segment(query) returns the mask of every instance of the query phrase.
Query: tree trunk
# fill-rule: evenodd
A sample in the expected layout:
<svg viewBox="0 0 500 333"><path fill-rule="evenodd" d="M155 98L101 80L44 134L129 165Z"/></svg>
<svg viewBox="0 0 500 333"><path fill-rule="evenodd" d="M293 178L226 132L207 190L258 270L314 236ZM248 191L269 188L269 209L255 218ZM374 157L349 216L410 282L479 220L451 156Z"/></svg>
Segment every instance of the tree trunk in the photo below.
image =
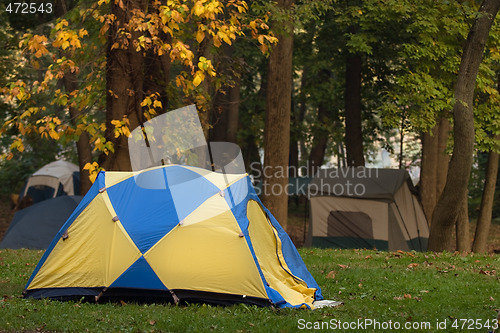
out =
<svg viewBox="0 0 500 333"><path fill-rule="evenodd" d="M122 32L128 21L129 13L135 9L143 10L143 4L139 1L132 1L126 2L126 7L120 2L111 1L111 12L117 17L109 31L107 55L106 100L106 129L105 136L108 141L112 142L115 151L101 155L99 163L105 170L130 171L131 165L128 148L128 137L121 135L115 139L113 120L122 120L125 116L129 121L131 130L140 125L143 119L141 103L144 97L143 91L144 77L144 57L142 52L137 52L133 43L139 36L139 32L133 32L128 40ZM120 44L119 48L110 47L116 42ZM121 48L122 45L128 44L128 48Z"/></svg>
<svg viewBox="0 0 500 333"><path fill-rule="evenodd" d="M422 133L422 157L420 177L420 193L423 209L428 221L431 222L432 216L437 199L436 187L437 179L437 142L439 128L437 124L433 129L431 133Z"/></svg>
<svg viewBox="0 0 500 333"><path fill-rule="evenodd" d="M218 71L221 75L229 77L232 82L232 85L227 84L217 91L214 98L210 136L210 141L221 141L237 143L237 134L239 126L240 87L240 74L234 64L233 53L233 46L224 46L222 57L218 62L222 64Z"/></svg>
<svg viewBox="0 0 500 333"><path fill-rule="evenodd" d="M201 102L200 100L196 101L193 100L193 103L196 102L199 117L200 121L206 140L209 141L210 139L210 135L211 121L214 113L213 106L209 101L211 96L215 93L212 88L211 84L212 80L210 75L206 75L204 79L198 87L201 93L201 94L205 96L205 101ZM212 37L208 34L199 45L197 49L196 56L194 63L199 63L199 60L202 56L213 63L214 63L215 54L210 46L211 45Z"/></svg>
<svg viewBox="0 0 500 333"><path fill-rule="evenodd" d="M292 138L292 135L291 137L290 144L290 148L289 170L289 174L288 172L289 177L299 177L299 155L298 140Z"/></svg>
<svg viewBox="0 0 500 333"><path fill-rule="evenodd" d="M472 248L472 251L480 253L487 251L487 242L492 216L492 212L494 201L499 161L499 154L491 150L488 155L488 159L486 171L485 180L479 214L476 227L475 235ZM498 135L496 139L500 139Z"/></svg>
<svg viewBox="0 0 500 333"><path fill-rule="evenodd" d="M211 141L220 141L237 143L237 133L239 125L239 113L240 91L239 81L234 87L227 87L227 93L217 93L214 99L214 104L212 116L212 127L210 131L210 135Z"/></svg>
<svg viewBox="0 0 500 333"><path fill-rule="evenodd" d="M90 137L87 132L83 132L79 137L76 143L78 159L80 171L80 195L85 195L92 185L90 179L88 170L83 168L86 164L92 162L92 148L90 144ZM62 80L66 91L68 95L72 92L78 89L78 84L76 74L68 70L64 75L63 80ZM77 108L70 106L69 110L72 126L77 126L77 120L80 116L80 112ZM67 12L67 6L64 0L59 0L56 7L58 17L64 16Z"/></svg>
<svg viewBox="0 0 500 333"><path fill-rule="evenodd" d="M306 84L308 78L309 70L308 66L304 66L302 73L300 91L299 93L297 106L292 105L290 144L290 169L289 176L295 177L304 176L313 176L310 174L300 175L299 170L301 159L303 160L305 151L302 148L303 143L302 136L302 126L307 108L307 97L305 92Z"/></svg>
<svg viewBox="0 0 500 333"><path fill-rule="evenodd" d="M329 133L325 126L328 121L328 106L321 102L318 108L318 115L315 128L313 140L311 150L309 157L309 166L308 174L314 176L323 163L328 141Z"/></svg>
<svg viewBox="0 0 500 333"><path fill-rule="evenodd" d="M147 54L144 60L144 81L143 86L144 94L148 96L156 93L157 98L161 103L163 107L155 107L154 110L159 115L165 113L168 103L168 98L166 92L166 88L169 83L169 78L171 62L170 56L166 54L159 56L152 50L148 50ZM172 41L170 35L162 34L162 39L169 43Z"/></svg>
<svg viewBox="0 0 500 333"><path fill-rule="evenodd" d="M345 142L347 157L347 162L349 166L364 166L365 164L363 146L362 121L361 110L361 79L362 59L360 54L349 54L346 63L346 79L344 96L345 100Z"/></svg>
<svg viewBox="0 0 500 333"><path fill-rule="evenodd" d="M88 169L84 169L85 164L92 162L92 148L90 144L90 138L88 132L82 132L78 139L76 144L80 171L80 194L85 195L92 185ZM75 74L70 72L66 72L64 76L63 80L65 88L68 94L77 89L77 82ZM79 110L75 108L70 106L69 109L72 125L76 125L80 114Z"/></svg>
<svg viewBox="0 0 500 333"><path fill-rule="evenodd" d="M444 115L430 133L424 133L422 136L422 158L420 184L420 194L424 211L428 221L430 223L432 219L432 215L438 199L442 192L445 184L448 170L449 157L446 151L448 138L450 129L449 121Z"/></svg>
<svg viewBox="0 0 500 333"><path fill-rule="evenodd" d="M466 191L459 208L459 212L456 225L456 249L461 253L469 253L471 249L469 225L468 202L468 196Z"/></svg>
<svg viewBox="0 0 500 333"><path fill-rule="evenodd" d="M439 121L439 129L437 139L437 152L436 185L436 200L435 205L439 197L444 189L448 172L449 159L450 159L449 155L446 151L450 132L450 122L447 115L443 115Z"/></svg>
<svg viewBox="0 0 500 333"><path fill-rule="evenodd" d="M285 229L287 223L288 199L286 191L288 183L288 169L290 138L290 126L292 83L293 26L290 21L282 22L274 22L274 26L285 25L286 29L278 34L279 42L272 48L268 66L267 112L264 139L264 162L265 168L263 188L263 202ZM276 5L285 10L290 10L293 4L293 0L278 0Z"/></svg>
<svg viewBox="0 0 500 333"><path fill-rule="evenodd" d="M441 251L450 247L452 240L450 233L458 217L457 203L461 202L467 190L473 159L474 140L475 136L474 129L473 101L475 84L480 64L482 60L485 45L491 26L500 6L500 0L484 0L479 10L479 15L472 26L465 43L454 94L456 101L453 108L454 130L454 145L452 157L449 164L449 170L445 187L439 199L433 214L428 249L432 251Z"/></svg>
<svg viewBox="0 0 500 333"><path fill-rule="evenodd" d="M240 82L239 77L235 77L235 85L229 89L229 104L227 108L227 117L228 121L227 134L227 141L230 142L237 143L237 133L239 126L239 115L240 93Z"/></svg>
<svg viewBox="0 0 500 333"><path fill-rule="evenodd" d="M212 116L212 122L211 120L212 127L210 130L209 140L217 142L227 141L227 126L228 118L226 105L225 96L221 93L217 93L214 99L214 102Z"/></svg>
<svg viewBox="0 0 500 333"><path fill-rule="evenodd" d="M240 145L244 159L246 169L260 181L263 182L263 166L261 160L260 151L261 147L259 133L251 133L247 131L245 136ZM259 69L259 71L261 78L261 84L257 93L258 99L260 101L267 101L267 87L268 89L267 80L268 75L267 73L268 67L266 64ZM264 103L257 103L254 110L256 115L263 116L266 112Z"/></svg>

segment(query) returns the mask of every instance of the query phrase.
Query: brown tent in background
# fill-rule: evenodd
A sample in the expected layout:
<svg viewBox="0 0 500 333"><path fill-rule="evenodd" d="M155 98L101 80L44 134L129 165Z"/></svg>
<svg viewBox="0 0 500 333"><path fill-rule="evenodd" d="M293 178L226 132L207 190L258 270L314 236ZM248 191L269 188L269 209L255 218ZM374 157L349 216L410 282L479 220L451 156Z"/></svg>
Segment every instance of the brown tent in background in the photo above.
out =
<svg viewBox="0 0 500 333"><path fill-rule="evenodd" d="M310 198L311 211L306 246L342 248L361 248L385 250L408 250L426 251L429 234L429 228L415 189L407 171L394 169L378 169L359 167L349 168L321 169L309 185L308 191Z"/></svg>

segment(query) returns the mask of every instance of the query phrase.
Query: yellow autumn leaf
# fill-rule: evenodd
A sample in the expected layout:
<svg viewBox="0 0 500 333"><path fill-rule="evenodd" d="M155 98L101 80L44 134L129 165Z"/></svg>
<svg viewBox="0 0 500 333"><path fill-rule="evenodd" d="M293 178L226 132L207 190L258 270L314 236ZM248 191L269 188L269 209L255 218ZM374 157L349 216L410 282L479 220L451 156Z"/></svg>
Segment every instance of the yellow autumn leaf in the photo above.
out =
<svg viewBox="0 0 500 333"><path fill-rule="evenodd" d="M68 21L64 19L62 20L58 23L56 24L55 29L57 30L61 30L64 26L68 26Z"/></svg>
<svg viewBox="0 0 500 333"><path fill-rule="evenodd" d="M128 127L127 126L123 126L122 128L123 132L124 135L128 137L132 136L131 135L131 133Z"/></svg>
<svg viewBox="0 0 500 333"><path fill-rule="evenodd" d="M50 130L49 133L49 135L52 139L57 140L60 138L59 134L54 130Z"/></svg>
<svg viewBox="0 0 500 333"><path fill-rule="evenodd" d="M81 48L81 43L79 39L77 37L73 36L70 43L73 47L77 48Z"/></svg>
<svg viewBox="0 0 500 333"><path fill-rule="evenodd" d="M24 126L23 123L19 123L18 125L18 129L21 134L24 135L25 135L27 131Z"/></svg>
<svg viewBox="0 0 500 333"><path fill-rule="evenodd" d="M104 169L100 167L98 163L94 162L90 163L89 161L83 168L84 170L88 170L89 172L89 178L93 184L99 172L100 171Z"/></svg>
<svg viewBox="0 0 500 333"><path fill-rule="evenodd" d="M193 80L193 85L196 87L200 85L203 80L204 80L205 76L201 71L197 71Z"/></svg>
<svg viewBox="0 0 500 333"><path fill-rule="evenodd" d="M31 115L31 114L36 112L36 108L32 108L34 107L30 108L21 114L20 119L22 119Z"/></svg>
<svg viewBox="0 0 500 333"><path fill-rule="evenodd" d="M141 102L140 106L141 105L142 107L151 105L152 103L151 99L149 98L151 97L147 97Z"/></svg>
<svg viewBox="0 0 500 333"><path fill-rule="evenodd" d="M99 168L99 166L97 162L91 162L93 163L88 162L88 164L87 162L83 168L85 170L89 170L89 172L93 172L95 170Z"/></svg>
<svg viewBox="0 0 500 333"><path fill-rule="evenodd" d="M200 30L198 30L196 35L196 39L198 43L200 43L204 40L205 36L205 32Z"/></svg>
<svg viewBox="0 0 500 333"><path fill-rule="evenodd" d="M231 45L232 42L231 41L227 33L220 31L216 34L221 38L223 39L226 44Z"/></svg>
<svg viewBox="0 0 500 333"><path fill-rule="evenodd" d="M156 99L153 103L153 107L156 108L162 108L162 104L161 101L157 100Z"/></svg>
<svg viewBox="0 0 500 333"><path fill-rule="evenodd" d="M178 11L174 10L173 12L172 10L172 19L176 22L183 22L183 19L181 15Z"/></svg>
<svg viewBox="0 0 500 333"><path fill-rule="evenodd" d="M259 47L259 49L260 49L263 54L264 52L264 54L268 52L269 48L267 45L263 44L262 43Z"/></svg>
<svg viewBox="0 0 500 333"><path fill-rule="evenodd" d="M86 30L82 28L83 29L80 29L78 34L80 38L82 38L87 35L88 35L88 34L87 30Z"/></svg>
<svg viewBox="0 0 500 333"><path fill-rule="evenodd" d="M247 9L245 8L246 6L246 3L244 3L245 6L239 6L239 5L237 6L239 13L247 12L246 11Z"/></svg>
<svg viewBox="0 0 500 333"><path fill-rule="evenodd" d="M39 58L43 56L43 51L42 49L38 49L40 50L36 51L35 56L37 58Z"/></svg>
<svg viewBox="0 0 500 333"><path fill-rule="evenodd" d="M220 39L216 34L213 38L213 42L215 47L219 48L222 44Z"/></svg>
<svg viewBox="0 0 500 333"><path fill-rule="evenodd" d="M193 12L196 16L200 16L204 14L205 9L203 5L202 1L198 1L194 4L193 8Z"/></svg>
<svg viewBox="0 0 500 333"><path fill-rule="evenodd" d="M19 138L18 138L10 145L11 150L16 149L20 152L23 152L24 150L24 145L21 139Z"/></svg>

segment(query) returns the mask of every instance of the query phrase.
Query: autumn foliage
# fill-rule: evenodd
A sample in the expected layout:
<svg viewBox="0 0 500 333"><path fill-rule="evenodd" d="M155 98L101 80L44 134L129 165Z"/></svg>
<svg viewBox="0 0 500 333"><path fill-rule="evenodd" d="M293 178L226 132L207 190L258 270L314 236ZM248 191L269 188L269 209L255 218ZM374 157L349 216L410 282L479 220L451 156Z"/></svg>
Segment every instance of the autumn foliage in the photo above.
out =
<svg viewBox="0 0 500 333"><path fill-rule="evenodd" d="M77 141L85 132L93 151L93 160L87 160L85 169L95 173L100 169L96 157L115 152L113 139L129 135L131 123L127 113L109 121L106 106L106 98L125 98L116 92L106 88L107 70L107 57L110 52L120 50L134 51L140 55L166 58L172 71L163 84L163 92L169 91L171 100L197 103L200 110L208 109L211 94L202 83L217 78L217 59L216 54L223 45L231 45L240 38L252 38L263 53L267 52L269 45L277 41L267 25L268 15L251 18L247 2L241 0L221 1L210 0L188 1L181 0L150 1L100 0L76 8L62 15L57 21L41 29L49 33L26 33L18 47L22 49L26 66L30 66L38 73L34 77L15 80L0 90L0 97L17 111L1 126L0 134L15 128L17 133L10 146L11 152L3 155L11 159L14 150L22 152L25 148L23 137L27 135L37 135L41 138L63 142ZM165 109L158 91L135 91L131 88L127 95L139 96L143 120L149 119ZM118 9L126 13L126 20L116 15ZM210 53L199 51L209 48Z"/></svg>

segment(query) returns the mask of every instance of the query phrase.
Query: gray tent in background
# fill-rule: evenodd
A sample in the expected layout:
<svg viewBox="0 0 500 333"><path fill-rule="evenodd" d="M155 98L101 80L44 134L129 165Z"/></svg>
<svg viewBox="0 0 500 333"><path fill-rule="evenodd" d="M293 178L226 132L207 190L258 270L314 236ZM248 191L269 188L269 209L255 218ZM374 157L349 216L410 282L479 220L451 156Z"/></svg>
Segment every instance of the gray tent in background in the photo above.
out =
<svg viewBox="0 0 500 333"><path fill-rule="evenodd" d="M30 176L20 194L19 200L22 200L26 196L30 197L33 203L41 202L41 201L63 195L80 195L79 180L80 180L79 171L79 167L72 163L62 160L58 160L45 165Z"/></svg>
<svg viewBox="0 0 500 333"><path fill-rule="evenodd" d="M375 169L360 167L352 168L321 169L309 185L309 191L311 210L310 215L310 223L306 240L306 245L320 247L347 248L361 248L385 250L408 250L426 251L429 234L429 227L413 184L407 171L392 169Z"/></svg>
<svg viewBox="0 0 500 333"><path fill-rule="evenodd" d="M7 231L0 243L0 248L4 248L17 249L21 248L38 249L46 249L50 244L54 237L73 212L81 200L82 196L61 196L55 198L42 201L19 211L15 214Z"/></svg>

